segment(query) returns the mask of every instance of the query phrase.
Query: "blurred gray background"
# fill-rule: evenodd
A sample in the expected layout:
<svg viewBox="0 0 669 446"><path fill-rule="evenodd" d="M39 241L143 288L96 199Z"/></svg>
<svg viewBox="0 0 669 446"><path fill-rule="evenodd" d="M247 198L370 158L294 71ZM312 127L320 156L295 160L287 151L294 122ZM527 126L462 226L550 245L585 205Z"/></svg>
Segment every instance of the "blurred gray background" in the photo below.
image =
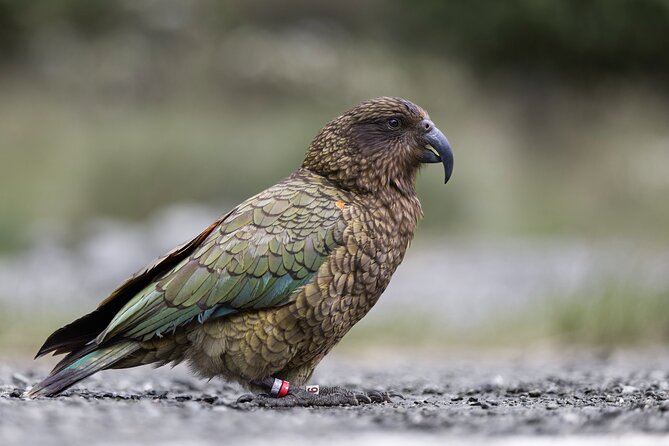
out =
<svg viewBox="0 0 669 446"><path fill-rule="evenodd" d="M0 0L0 353L8 357L32 354L48 333L90 310L128 275L168 249L190 238L235 204L288 175L299 164L310 141L326 122L364 99L383 95L404 96L423 106L451 141L457 159L453 179L444 187L441 169L429 166L421 172L418 187L425 214L414 243L383 299L335 350L342 355L358 355L373 351L470 352L479 349L654 346L669 341L669 0L465 1L200 1Z"/></svg>

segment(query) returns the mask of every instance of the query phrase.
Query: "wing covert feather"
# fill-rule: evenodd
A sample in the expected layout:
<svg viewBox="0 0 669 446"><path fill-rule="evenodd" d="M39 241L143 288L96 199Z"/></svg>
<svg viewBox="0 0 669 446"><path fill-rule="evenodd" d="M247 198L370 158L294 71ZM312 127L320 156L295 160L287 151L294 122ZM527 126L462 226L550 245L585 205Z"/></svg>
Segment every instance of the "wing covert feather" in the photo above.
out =
<svg viewBox="0 0 669 446"><path fill-rule="evenodd" d="M173 268L146 286L123 307L96 340L102 342L116 336L120 336L146 340L172 330L197 318L200 323L209 318L244 310L260 309L286 304L295 290L309 282L332 250L343 244L342 235L346 225L336 202L342 197L326 193L315 185L303 184L288 190L280 184L246 201L215 227L192 253Z"/></svg>

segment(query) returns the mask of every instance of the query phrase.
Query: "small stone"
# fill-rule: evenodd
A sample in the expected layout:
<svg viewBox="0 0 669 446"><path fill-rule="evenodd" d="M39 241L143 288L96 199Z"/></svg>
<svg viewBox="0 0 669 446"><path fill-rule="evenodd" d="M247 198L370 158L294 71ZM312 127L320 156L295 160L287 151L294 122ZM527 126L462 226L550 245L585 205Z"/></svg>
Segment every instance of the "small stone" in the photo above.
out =
<svg viewBox="0 0 669 446"><path fill-rule="evenodd" d="M154 391L152 395L153 398L158 399L166 399L168 394L168 391L164 390L165 391Z"/></svg>
<svg viewBox="0 0 669 446"><path fill-rule="evenodd" d="M538 390L534 389L536 390L532 390L527 394L531 397L536 398L540 396L541 396L542 392L539 390Z"/></svg>
<svg viewBox="0 0 669 446"><path fill-rule="evenodd" d="M218 402L218 397L213 395L202 395L202 396L200 399L204 402L210 404L214 404L217 400Z"/></svg>
<svg viewBox="0 0 669 446"><path fill-rule="evenodd" d="M459 401L463 400L463 397L458 395L451 397L451 401Z"/></svg>
<svg viewBox="0 0 669 446"><path fill-rule="evenodd" d="M555 402L550 402L546 405L546 409L549 410L555 410L559 408L559 405Z"/></svg>
<svg viewBox="0 0 669 446"><path fill-rule="evenodd" d="M479 401L475 401L477 402L471 402L468 404L472 407L479 407L483 409L488 409L491 407L487 403Z"/></svg>
<svg viewBox="0 0 669 446"><path fill-rule="evenodd" d="M624 394L631 394L637 392L638 390L636 387L632 386L623 386L621 390L621 393Z"/></svg>
<svg viewBox="0 0 669 446"><path fill-rule="evenodd" d="M443 391L437 387L435 386L428 386L423 389L423 394L431 394L442 395L443 393Z"/></svg>

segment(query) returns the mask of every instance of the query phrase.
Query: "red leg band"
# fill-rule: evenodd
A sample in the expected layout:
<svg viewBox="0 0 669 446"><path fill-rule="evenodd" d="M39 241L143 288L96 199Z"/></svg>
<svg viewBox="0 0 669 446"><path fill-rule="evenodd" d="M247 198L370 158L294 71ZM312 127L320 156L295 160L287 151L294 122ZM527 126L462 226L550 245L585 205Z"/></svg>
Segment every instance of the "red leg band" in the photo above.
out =
<svg viewBox="0 0 669 446"><path fill-rule="evenodd" d="M290 387L290 383L288 381L284 380L283 380L279 391L277 397L281 398L287 395Z"/></svg>

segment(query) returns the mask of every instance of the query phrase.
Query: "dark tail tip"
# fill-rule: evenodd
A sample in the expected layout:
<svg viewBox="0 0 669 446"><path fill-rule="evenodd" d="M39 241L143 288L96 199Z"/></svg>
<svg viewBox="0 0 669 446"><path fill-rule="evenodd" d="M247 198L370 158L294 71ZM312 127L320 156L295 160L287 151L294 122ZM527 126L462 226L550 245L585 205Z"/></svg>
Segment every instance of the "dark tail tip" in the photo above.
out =
<svg viewBox="0 0 669 446"><path fill-rule="evenodd" d="M47 396L53 396L65 390L94 372L92 372L87 375L79 377L76 371L68 371L60 371L54 375L49 376L29 390L25 395L30 398L33 398Z"/></svg>
<svg viewBox="0 0 669 446"><path fill-rule="evenodd" d="M27 392L26 396L31 398L56 395L89 376L99 371L110 367L122 359L140 348L138 343L133 341L127 341L111 345L100 347L93 345L89 348L67 357L57 365L50 375Z"/></svg>

